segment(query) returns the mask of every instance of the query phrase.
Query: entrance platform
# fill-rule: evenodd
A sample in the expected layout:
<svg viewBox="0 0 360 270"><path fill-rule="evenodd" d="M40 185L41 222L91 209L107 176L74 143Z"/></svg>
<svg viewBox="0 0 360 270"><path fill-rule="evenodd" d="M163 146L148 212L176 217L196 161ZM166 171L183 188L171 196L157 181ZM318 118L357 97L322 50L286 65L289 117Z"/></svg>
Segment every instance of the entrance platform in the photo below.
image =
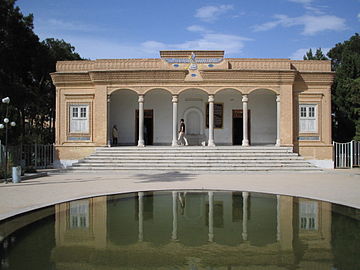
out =
<svg viewBox="0 0 360 270"><path fill-rule="evenodd" d="M72 165L68 170L81 171L130 171L134 170L139 171L173 171L188 172L201 171L205 172L210 171L319 171L320 169L316 167L294 152L291 147L261 146L252 146L248 147L236 146L220 146L212 147L190 146L169 147L167 146L148 146L146 147L110 147L98 148L95 153L80 161Z"/></svg>

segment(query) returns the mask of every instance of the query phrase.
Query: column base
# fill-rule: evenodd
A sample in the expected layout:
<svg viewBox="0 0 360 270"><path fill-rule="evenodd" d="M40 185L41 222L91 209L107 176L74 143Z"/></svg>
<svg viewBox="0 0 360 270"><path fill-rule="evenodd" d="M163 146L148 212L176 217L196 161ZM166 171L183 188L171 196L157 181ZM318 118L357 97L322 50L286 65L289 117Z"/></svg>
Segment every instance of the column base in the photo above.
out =
<svg viewBox="0 0 360 270"><path fill-rule="evenodd" d="M145 147L144 140L139 140L138 143L138 145L136 146L141 147Z"/></svg>
<svg viewBox="0 0 360 270"><path fill-rule="evenodd" d="M108 140L107 145L107 147L111 147L111 142L112 141Z"/></svg>
<svg viewBox="0 0 360 270"><path fill-rule="evenodd" d="M177 140L174 141L173 139L172 144L172 145L170 146L175 147L179 146Z"/></svg>
<svg viewBox="0 0 360 270"><path fill-rule="evenodd" d="M213 242L214 238L214 234L209 233L208 235L209 239L208 240L209 242Z"/></svg>
<svg viewBox="0 0 360 270"><path fill-rule="evenodd" d="M242 140L242 146L249 146L249 141L247 140Z"/></svg>
<svg viewBox="0 0 360 270"><path fill-rule="evenodd" d="M280 146L280 139L277 139L276 142L275 146Z"/></svg>
<svg viewBox="0 0 360 270"><path fill-rule="evenodd" d="M215 147L216 145L215 146L214 140L208 140L208 146L211 147Z"/></svg>

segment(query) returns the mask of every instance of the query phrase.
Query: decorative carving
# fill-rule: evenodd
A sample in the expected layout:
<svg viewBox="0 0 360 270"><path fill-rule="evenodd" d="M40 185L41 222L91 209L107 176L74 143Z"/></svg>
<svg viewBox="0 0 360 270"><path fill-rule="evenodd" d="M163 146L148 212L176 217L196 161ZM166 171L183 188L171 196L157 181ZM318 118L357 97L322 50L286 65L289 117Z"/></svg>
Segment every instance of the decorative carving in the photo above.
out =
<svg viewBox="0 0 360 270"><path fill-rule="evenodd" d="M178 96L177 95L173 95L172 98L172 103L177 103L178 101Z"/></svg>

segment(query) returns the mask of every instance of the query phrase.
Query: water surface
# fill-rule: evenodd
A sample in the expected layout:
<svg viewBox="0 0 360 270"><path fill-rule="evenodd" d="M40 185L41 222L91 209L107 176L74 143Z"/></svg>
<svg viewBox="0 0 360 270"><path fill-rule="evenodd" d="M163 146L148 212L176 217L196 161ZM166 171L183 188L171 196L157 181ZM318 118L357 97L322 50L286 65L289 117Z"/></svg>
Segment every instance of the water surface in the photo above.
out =
<svg viewBox="0 0 360 270"><path fill-rule="evenodd" d="M360 269L360 210L314 200L285 196L243 192L183 191L168 192L142 192L99 197L63 203L11 219L0 224L1 242L0 249L1 269L174 269L294 269L336 269L340 270Z"/></svg>

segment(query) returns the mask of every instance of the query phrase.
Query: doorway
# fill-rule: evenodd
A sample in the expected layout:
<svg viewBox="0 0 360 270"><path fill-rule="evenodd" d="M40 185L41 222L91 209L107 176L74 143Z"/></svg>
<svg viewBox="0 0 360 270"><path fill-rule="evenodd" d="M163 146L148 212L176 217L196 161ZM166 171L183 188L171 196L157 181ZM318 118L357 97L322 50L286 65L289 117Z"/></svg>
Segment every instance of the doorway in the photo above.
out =
<svg viewBox="0 0 360 270"><path fill-rule="evenodd" d="M233 110L232 113L232 129L233 145L242 145L243 135L243 110ZM249 144L250 142L250 110L248 110L248 132Z"/></svg>
<svg viewBox="0 0 360 270"><path fill-rule="evenodd" d="M144 141L145 145L153 145L153 110L144 110ZM135 119L136 123L135 122L136 129L135 137L136 139L135 144L136 146L138 141L139 135L139 110L136 110L136 115Z"/></svg>

